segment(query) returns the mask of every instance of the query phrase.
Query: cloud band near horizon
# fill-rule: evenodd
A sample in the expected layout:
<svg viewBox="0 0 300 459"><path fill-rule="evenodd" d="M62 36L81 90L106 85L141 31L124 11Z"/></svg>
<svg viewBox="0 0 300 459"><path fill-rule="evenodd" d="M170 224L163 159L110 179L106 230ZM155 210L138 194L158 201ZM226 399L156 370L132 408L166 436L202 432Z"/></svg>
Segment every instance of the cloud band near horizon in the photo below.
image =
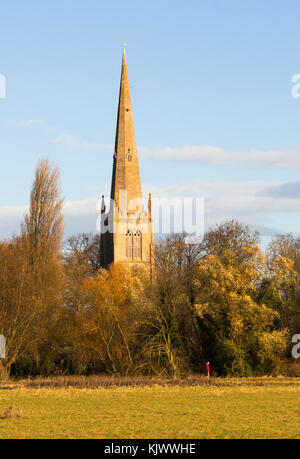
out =
<svg viewBox="0 0 300 459"><path fill-rule="evenodd" d="M300 147L297 149L267 150L253 149L243 152L237 152L227 151L219 147L206 145L190 146L186 146L180 147L173 147L167 146L160 148L154 149L147 147L140 147L141 155L146 158L155 158L155 160L181 160L201 163L204 164L227 165L235 165L255 167L289 168L294 169L300 169Z"/></svg>

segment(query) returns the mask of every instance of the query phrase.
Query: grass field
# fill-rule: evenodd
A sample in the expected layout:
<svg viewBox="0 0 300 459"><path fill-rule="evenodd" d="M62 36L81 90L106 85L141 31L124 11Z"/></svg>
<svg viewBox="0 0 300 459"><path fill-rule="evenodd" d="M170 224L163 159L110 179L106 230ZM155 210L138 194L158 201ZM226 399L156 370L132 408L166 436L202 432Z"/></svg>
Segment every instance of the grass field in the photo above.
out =
<svg viewBox="0 0 300 459"><path fill-rule="evenodd" d="M221 387L215 386L175 386L163 387L156 385L148 387L117 387L89 389L85 388L29 388L25 385L7 390L0 388L0 438L152 438L296 438L300 438L300 388L299 381L289 381L284 379L273 384L259 385L246 384ZM20 417L2 414L11 406Z"/></svg>

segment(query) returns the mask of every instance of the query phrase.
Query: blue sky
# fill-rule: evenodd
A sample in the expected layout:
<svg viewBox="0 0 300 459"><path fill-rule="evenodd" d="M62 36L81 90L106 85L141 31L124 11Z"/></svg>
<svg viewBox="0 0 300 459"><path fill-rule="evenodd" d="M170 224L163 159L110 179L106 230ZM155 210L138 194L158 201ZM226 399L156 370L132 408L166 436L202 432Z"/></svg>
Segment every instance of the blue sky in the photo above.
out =
<svg viewBox="0 0 300 459"><path fill-rule="evenodd" d="M7 97L0 100L0 238L17 231L27 204L35 167L39 158L46 157L61 170L61 192L66 201L66 235L82 231L95 231L96 200L103 193L108 194L110 183L123 41L127 42L127 61L130 80L143 189L164 196L205 196L206 226L230 218L238 218L261 230L265 236L278 232L297 232L300 224L300 100L292 97L292 75L300 73L299 51L300 35L299 23L300 3L296 0L246 0L133 1L67 0L11 0L1 4L0 51L0 73L6 77Z"/></svg>

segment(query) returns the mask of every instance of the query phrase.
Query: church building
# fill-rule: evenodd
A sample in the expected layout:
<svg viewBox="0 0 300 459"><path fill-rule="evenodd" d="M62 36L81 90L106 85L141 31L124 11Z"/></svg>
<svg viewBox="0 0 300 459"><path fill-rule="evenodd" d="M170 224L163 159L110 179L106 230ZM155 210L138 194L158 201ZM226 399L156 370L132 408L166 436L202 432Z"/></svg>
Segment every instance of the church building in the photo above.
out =
<svg viewBox="0 0 300 459"><path fill-rule="evenodd" d="M136 145L131 99L125 52L125 48L123 54L119 100L113 164L110 201L109 210L105 206L104 198L102 195L101 220L100 267L108 268L112 262L122 262L130 265L145 264L151 266L153 261L154 249L151 209L151 195L150 193L146 212L143 205L138 156Z"/></svg>

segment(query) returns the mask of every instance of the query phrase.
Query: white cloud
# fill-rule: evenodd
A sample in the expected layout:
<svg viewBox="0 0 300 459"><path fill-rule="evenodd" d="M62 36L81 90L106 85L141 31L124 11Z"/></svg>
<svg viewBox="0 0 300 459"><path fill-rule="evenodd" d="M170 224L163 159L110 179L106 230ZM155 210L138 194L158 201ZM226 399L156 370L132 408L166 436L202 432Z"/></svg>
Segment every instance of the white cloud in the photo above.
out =
<svg viewBox="0 0 300 459"><path fill-rule="evenodd" d="M79 232L96 232L97 228L97 219L100 213L100 208L101 204L99 198L88 199L75 201L66 201L63 208L65 223L65 237L66 237ZM6 206L4 207L0 207L0 238L8 238L13 234L19 233L21 221L23 220L24 216L28 211L28 206Z"/></svg>
<svg viewBox="0 0 300 459"><path fill-rule="evenodd" d="M12 219L18 219L22 217L26 212L29 208L26 206L3 206L5 207L0 207L0 225Z"/></svg>
<svg viewBox="0 0 300 459"><path fill-rule="evenodd" d="M204 145L197 146L169 147L165 147L158 149L151 149L147 147L139 148L143 156L157 159L170 160L179 160L199 162L205 164L228 165L235 164L244 166L259 167L289 168L300 169L300 149L264 150L252 149L245 152L236 152L226 151L218 147Z"/></svg>
<svg viewBox="0 0 300 459"><path fill-rule="evenodd" d="M100 209L101 208L100 203L100 198L91 198L89 199L73 201L66 201L64 205L64 214L66 217L90 214L96 214Z"/></svg>
<svg viewBox="0 0 300 459"><path fill-rule="evenodd" d="M7 206L3 207L0 207L0 238L8 238L14 234L18 233L20 228L20 224L25 214L28 210L28 206Z"/></svg>
<svg viewBox="0 0 300 459"><path fill-rule="evenodd" d="M204 197L205 203L205 224L206 228L214 224L225 220L234 218L243 221L256 227L268 227L268 232L273 224L273 215L285 215L292 214L296 215L295 220L299 212L298 220L300 225L300 198L294 196L289 197L285 195L279 197L277 193L271 194L269 190L277 189L285 184L278 182L269 183L268 185L263 181L249 181L231 182L212 180L201 180L197 181L188 181L163 187L152 187L152 192L153 196L165 196L169 197L184 196L198 196ZM286 227L286 231L293 231L293 227L289 227L290 222L283 220L282 225ZM271 231L282 231L282 227L278 228L272 226ZM151 192L151 186L145 188Z"/></svg>
<svg viewBox="0 0 300 459"><path fill-rule="evenodd" d="M204 197L205 207L205 224L206 228L216 223L233 218L246 222L256 228L261 228L264 234L281 231L292 232L300 226L300 195L277 192L289 186L289 182L273 182L267 184L263 181L243 181L235 182L212 180L199 180L197 181L187 181L162 187L147 186L143 188L145 198L150 190L153 197L167 198L176 197ZM65 228L66 226L65 237L80 232L97 232L97 222L100 212L100 197L87 199L73 201L69 200L64 203ZM0 238L8 237L13 233L18 233L24 214L28 211L28 206L12 206L10 207L0 207Z"/></svg>

